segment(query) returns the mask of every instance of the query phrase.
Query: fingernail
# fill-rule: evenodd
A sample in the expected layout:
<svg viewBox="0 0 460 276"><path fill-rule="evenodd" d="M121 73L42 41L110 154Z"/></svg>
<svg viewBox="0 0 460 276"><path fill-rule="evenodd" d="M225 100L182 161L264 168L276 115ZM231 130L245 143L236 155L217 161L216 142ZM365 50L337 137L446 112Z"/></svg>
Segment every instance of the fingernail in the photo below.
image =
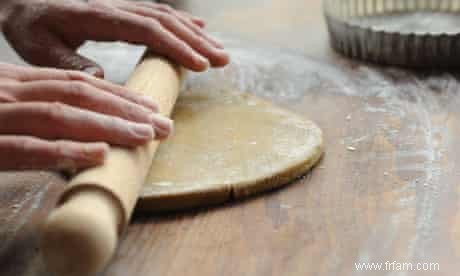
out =
<svg viewBox="0 0 460 276"><path fill-rule="evenodd" d="M68 159L61 160L59 166L67 172L67 173L72 174L76 173L80 169L89 168L103 164L108 153L109 149L108 144L104 143L89 143L82 146L79 144L65 142L67 149Z"/></svg>
<svg viewBox="0 0 460 276"><path fill-rule="evenodd" d="M173 134L174 130L174 128L172 125L171 128L166 131L166 130L156 127L155 130L156 134L156 138L161 140L169 137Z"/></svg>
<svg viewBox="0 0 460 276"><path fill-rule="evenodd" d="M212 66L215 67L221 67L227 65L230 61L230 57L228 53L226 51L218 49L214 49L213 57L212 62Z"/></svg>
<svg viewBox="0 0 460 276"><path fill-rule="evenodd" d="M204 22L204 19L198 16L192 15L191 14L192 19L197 21L201 21Z"/></svg>
<svg viewBox="0 0 460 276"><path fill-rule="evenodd" d="M162 115L158 114L152 114L150 118L154 127L167 132L170 132L173 127L173 121L170 119Z"/></svg>
<svg viewBox="0 0 460 276"><path fill-rule="evenodd" d="M100 68L96 67L87 67L83 69L84 72L88 74L96 77L103 78L104 75Z"/></svg>
<svg viewBox="0 0 460 276"><path fill-rule="evenodd" d="M134 130L135 135L144 139L152 139L155 137L155 133L152 127L148 125L142 124L134 124L134 126L132 128L133 132Z"/></svg>
<svg viewBox="0 0 460 276"><path fill-rule="evenodd" d="M219 55L228 56L228 55L227 51L226 51L222 49L216 49L216 51Z"/></svg>
<svg viewBox="0 0 460 276"><path fill-rule="evenodd" d="M206 25L206 21L205 23L204 19L198 17L194 17L191 19L203 27Z"/></svg>
<svg viewBox="0 0 460 276"><path fill-rule="evenodd" d="M216 39L212 37L211 38L212 42L214 43L217 48L222 49L224 48L223 44Z"/></svg>
<svg viewBox="0 0 460 276"><path fill-rule="evenodd" d="M200 67L199 70L200 71L206 71L210 66L210 62L208 60L201 56L200 56L196 58L195 63Z"/></svg>
<svg viewBox="0 0 460 276"><path fill-rule="evenodd" d="M210 63L208 59L202 58L202 60L205 64L207 69L209 66L210 68Z"/></svg>
<svg viewBox="0 0 460 276"><path fill-rule="evenodd" d="M85 150L88 152L93 151L97 151L101 153L102 154L106 154L104 153L108 152L109 148L108 144L100 142L96 142L94 143L89 143L85 145Z"/></svg>
<svg viewBox="0 0 460 276"><path fill-rule="evenodd" d="M145 104L146 105L152 110L155 112L158 112L159 110L159 108L157 104L152 98L148 96L143 95L141 96Z"/></svg>
<svg viewBox="0 0 460 276"><path fill-rule="evenodd" d="M228 63L230 59L230 57L228 53L224 50L217 49L216 52L216 53L222 61Z"/></svg>
<svg viewBox="0 0 460 276"><path fill-rule="evenodd" d="M89 144L86 144L84 148L84 153L87 158L96 162L99 162L104 160L109 150L109 148L108 144L104 143L93 143Z"/></svg>

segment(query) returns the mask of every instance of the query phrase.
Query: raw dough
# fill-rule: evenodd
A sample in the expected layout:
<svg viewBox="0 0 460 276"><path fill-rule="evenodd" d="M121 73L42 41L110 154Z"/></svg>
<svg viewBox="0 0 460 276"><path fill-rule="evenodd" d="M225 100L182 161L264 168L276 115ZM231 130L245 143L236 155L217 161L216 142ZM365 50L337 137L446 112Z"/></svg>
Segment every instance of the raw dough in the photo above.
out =
<svg viewBox="0 0 460 276"><path fill-rule="evenodd" d="M180 209L224 202L232 198L238 198L254 194L286 184L307 171L320 159L323 151L322 132L315 124L288 111L278 108L267 102L242 92L204 90L183 92L176 104L173 115L175 122L175 131L172 137L160 145L138 202L137 208L152 211Z"/></svg>

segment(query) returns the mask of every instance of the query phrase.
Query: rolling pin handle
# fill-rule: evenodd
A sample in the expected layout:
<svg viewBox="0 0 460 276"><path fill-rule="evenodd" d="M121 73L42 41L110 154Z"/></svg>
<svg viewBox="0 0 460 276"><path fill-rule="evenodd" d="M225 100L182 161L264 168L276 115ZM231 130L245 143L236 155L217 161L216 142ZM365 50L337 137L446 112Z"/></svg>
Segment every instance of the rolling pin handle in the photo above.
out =
<svg viewBox="0 0 460 276"><path fill-rule="evenodd" d="M110 193L99 188L86 187L85 189L80 189L68 196L64 203L53 212L45 224L42 241L42 253L47 266L50 270L56 273L60 276L94 275L103 269L105 264L109 261L113 254L118 242L120 225L122 221L122 211L120 205Z"/></svg>
<svg viewBox="0 0 460 276"><path fill-rule="evenodd" d="M114 252L121 234L128 223L156 151L160 142L155 140L143 146L131 149L112 146L103 165L82 171L73 177L61 196L60 204L50 214L45 224L41 245L44 261L50 271L62 276L83 276L94 275L104 269ZM170 115L179 93L182 75L180 69L174 64L163 58L147 54L136 68L125 86L131 90L154 99L157 103L162 114L166 116Z"/></svg>

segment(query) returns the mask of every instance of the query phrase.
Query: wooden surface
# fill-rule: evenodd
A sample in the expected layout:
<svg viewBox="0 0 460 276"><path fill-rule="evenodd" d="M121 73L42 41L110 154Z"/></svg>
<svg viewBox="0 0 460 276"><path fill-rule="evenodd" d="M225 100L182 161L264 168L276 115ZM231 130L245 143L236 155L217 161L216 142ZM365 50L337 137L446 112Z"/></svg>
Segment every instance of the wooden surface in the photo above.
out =
<svg viewBox="0 0 460 276"><path fill-rule="evenodd" d="M382 69L340 57L329 49L318 0L292 0L216 1L194 0L179 5L208 19L212 30L227 43L234 62L225 70L190 76L187 85L193 88L236 88L249 91L311 118L325 131L326 154L321 163L311 173L287 187L261 196L217 207L163 215L137 215L127 232L116 257L105 275L406 275L456 275L460 267L460 171L459 76L445 72L417 73L391 68ZM0 275L46 275L37 256L37 242L41 221L66 181L51 173L0 173ZM355 262L388 262L403 263L439 263L440 271L356 271Z"/></svg>

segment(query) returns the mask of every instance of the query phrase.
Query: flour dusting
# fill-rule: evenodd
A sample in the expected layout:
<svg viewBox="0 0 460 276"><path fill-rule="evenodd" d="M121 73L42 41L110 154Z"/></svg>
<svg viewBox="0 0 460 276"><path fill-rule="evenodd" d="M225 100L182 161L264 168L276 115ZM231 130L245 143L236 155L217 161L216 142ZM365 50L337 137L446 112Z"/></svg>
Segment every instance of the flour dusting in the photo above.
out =
<svg viewBox="0 0 460 276"><path fill-rule="evenodd" d="M410 242L410 251L413 259L428 260L430 249L433 245L432 237L438 232L436 225L440 223L441 218L436 215L439 211L442 198L448 196L447 184L440 180L444 173L451 173L454 164L442 164L444 155L452 140L450 130L445 123L448 119L447 106L454 107L460 106L456 89L459 85L459 80L456 76L446 73L415 73L393 68L380 69L376 67L338 58L336 63L315 60L293 51L243 42L238 39L215 34L225 44L233 62L227 67L198 74L190 73L185 83L185 89L215 88L217 90L233 90L246 91L288 106L293 106L307 95L318 97L336 96L360 103L352 113L344 114L343 123L352 124L358 120L372 120L373 124L367 129L357 129L347 134L338 141L344 148L351 147L358 150L347 151L355 161L370 164L379 160L387 160L396 165L392 168L381 168L389 187L393 178L397 177L401 182L390 191L399 197L391 207L402 211L393 212L387 224L377 226L364 243L358 260L378 260L378 253L370 250L380 243L384 233L386 242L391 243L399 238L398 234L407 219L415 219L415 234ZM359 150L374 142L377 137L393 148L392 152L375 150L367 151ZM358 172L351 177L358 180L361 176ZM125 45L118 53L126 53ZM415 210L415 214L407 213L406 210ZM115 79L123 79L127 76L116 76Z"/></svg>
<svg viewBox="0 0 460 276"><path fill-rule="evenodd" d="M435 215L439 207L440 198L447 195L446 183L440 182L440 176L446 168L441 162L451 134L445 124L439 122L447 119L445 109L446 105L459 105L460 101L448 102L456 98L450 86L459 82L455 76L449 74L423 73L416 74L395 68L379 69L375 67L358 63L332 64L306 57L288 50L252 45L233 39L221 37L227 46L232 58L232 64L223 69L212 70L204 74L190 74L186 84L187 89L198 89L205 86L220 89L233 89L248 92L283 103L295 103L307 94L324 95L336 95L342 97L350 97L362 103L359 110L344 116L344 123L370 116L375 119L375 125L369 129L359 130L340 141L351 154L360 148L361 143L371 143L374 137L383 137L396 149L390 154L383 152L372 151L359 155L357 162L371 162L385 159L392 160L399 165L385 172L385 177L391 180L391 175L396 175L404 181L399 190L395 190L401 197L394 207L403 210L409 207L415 208L416 234L410 244L410 251L415 259L426 260L425 252L429 251L436 226L440 218ZM397 239L399 230L406 218L396 212L389 220L391 225L384 225L387 242ZM381 232L377 229L368 242L370 248L381 240ZM361 253L360 260L376 259L375 253L370 250ZM392 121L402 122L404 127L388 123ZM416 142L413 137L419 137ZM360 114L361 118L354 115Z"/></svg>

